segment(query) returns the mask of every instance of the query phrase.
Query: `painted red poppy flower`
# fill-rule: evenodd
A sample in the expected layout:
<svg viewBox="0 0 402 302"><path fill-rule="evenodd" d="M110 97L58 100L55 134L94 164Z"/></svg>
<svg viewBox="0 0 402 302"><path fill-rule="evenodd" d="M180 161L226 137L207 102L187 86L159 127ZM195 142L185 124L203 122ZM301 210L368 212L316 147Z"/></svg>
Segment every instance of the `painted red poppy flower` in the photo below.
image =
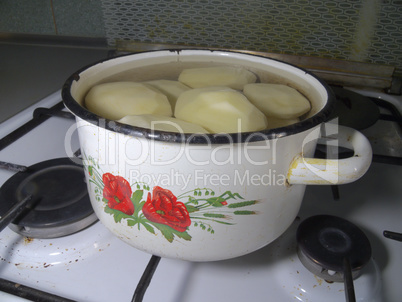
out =
<svg viewBox="0 0 402 302"><path fill-rule="evenodd" d="M143 213L148 220L158 223L162 224L167 225L180 232L184 232L189 225L190 227L191 221L186 206L181 202L177 200L176 196L174 196L172 192L166 189L157 186L153 188L152 196L151 198L151 193L148 193L147 201L145 203L142 209Z"/></svg>
<svg viewBox="0 0 402 302"><path fill-rule="evenodd" d="M122 212L128 215L132 215L134 212L134 206L130 198L132 194L131 188L127 180L120 176L115 176L110 173L104 173L102 178L104 185L103 193L103 197L108 200L108 207Z"/></svg>

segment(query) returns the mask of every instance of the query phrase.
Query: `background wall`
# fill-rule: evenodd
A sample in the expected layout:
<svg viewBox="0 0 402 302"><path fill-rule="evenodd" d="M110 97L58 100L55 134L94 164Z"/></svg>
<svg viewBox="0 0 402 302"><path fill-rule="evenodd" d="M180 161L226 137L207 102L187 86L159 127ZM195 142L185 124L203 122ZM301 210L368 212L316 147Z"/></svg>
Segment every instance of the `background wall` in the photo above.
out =
<svg viewBox="0 0 402 302"><path fill-rule="evenodd" d="M0 0L0 32L8 33L36 34L86 37L105 37L105 32L103 16L101 4L100 0L4 0Z"/></svg>
<svg viewBox="0 0 402 302"><path fill-rule="evenodd" d="M351 0L329 1L307 0L164 0L122 0L118 1L100 0L0 0L0 32L8 32L89 37L105 37L110 46L114 46L117 40L194 45L255 50L271 52L324 57L382 64L388 64L402 68L402 0Z"/></svg>

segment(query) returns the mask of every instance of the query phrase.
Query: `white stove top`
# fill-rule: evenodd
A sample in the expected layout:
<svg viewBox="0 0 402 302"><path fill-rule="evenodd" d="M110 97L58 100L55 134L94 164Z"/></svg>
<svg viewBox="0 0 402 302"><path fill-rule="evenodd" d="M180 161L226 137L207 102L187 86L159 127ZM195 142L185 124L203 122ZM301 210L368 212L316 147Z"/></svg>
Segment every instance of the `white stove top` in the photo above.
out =
<svg viewBox="0 0 402 302"><path fill-rule="evenodd" d="M367 234L372 246L372 259L355 282L355 290L358 301L398 301L402 295L402 288L399 284L402 268L402 243L383 237L382 232L386 230L402 232L402 187L400 183L402 167L383 164L373 163L367 174L357 182L339 187L341 199L337 201L333 200L330 186L311 186L307 188L302 207L297 220L278 240L254 253L231 260L206 263L196 263L167 259L161 260L144 298L144 302L151 301L181 302L228 301L340 301L345 300L343 283L328 283L307 271L300 262L296 253L295 232L299 222L312 215L329 214L346 218L361 228ZM0 233L0 278L8 280L77 301L131 301L136 286L151 256L129 246L113 236L101 223L97 222L88 228L76 234L56 239L30 239L17 234L7 228ZM67 156L64 145L64 135L75 122L65 119L53 117L10 146L0 152L0 160L28 166L52 158ZM33 107L28 109L2 124L0 128L0 138L32 117ZM60 101L60 91L44 99L35 106L49 107ZM0 185L14 174L0 169ZM73 151L78 150L78 141L75 136L72 146ZM0 292L0 299L7 301L4 294ZM398 97L392 100L398 104Z"/></svg>

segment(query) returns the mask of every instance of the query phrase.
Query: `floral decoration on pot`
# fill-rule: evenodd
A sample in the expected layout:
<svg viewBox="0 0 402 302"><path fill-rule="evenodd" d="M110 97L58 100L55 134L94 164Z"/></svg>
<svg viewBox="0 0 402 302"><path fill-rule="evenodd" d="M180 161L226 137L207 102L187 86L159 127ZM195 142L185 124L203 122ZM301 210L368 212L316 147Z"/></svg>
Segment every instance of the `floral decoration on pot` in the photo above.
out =
<svg viewBox="0 0 402 302"><path fill-rule="evenodd" d="M123 177L109 173L103 173L97 163L91 156L84 161L85 169L89 175L89 183L95 185L94 191L96 200L104 203L104 212L113 216L115 223L126 223L131 227L137 226L139 230L143 227L154 235L156 228L171 243L176 236L185 240L191 241L190 227L198 227L212 234L216 233L213 228L214 223L233 225L230 221L234 215L253 215L259 213L252 210L244 210L243 207L249 207L257 204L257 200L244 201L243 197L238 194L227 191L216 197L214 190L207 188L197 188L183 193L178 196L174 195L170 190L156 185L151 189L148 184L139 182L131 184Z"/></svg>

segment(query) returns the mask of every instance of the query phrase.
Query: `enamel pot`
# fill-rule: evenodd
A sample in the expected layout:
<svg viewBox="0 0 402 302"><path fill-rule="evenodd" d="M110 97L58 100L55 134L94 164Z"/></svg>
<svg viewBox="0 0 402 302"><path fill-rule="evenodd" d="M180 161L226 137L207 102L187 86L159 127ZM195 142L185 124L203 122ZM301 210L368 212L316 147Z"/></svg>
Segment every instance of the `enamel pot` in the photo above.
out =
<svg viewBox="0 0 402 302"><path fill-rule="evenodd" d="M237 52L201 50L163 50L126 55L106 60L84 68L71 76L64 85L62 95L66 107L75 115L89 194L93 208L100 221L119 238L138 249L160 256L195 261L210 261L232 258L252 252L272 242L290 226L299 211L306 185L329 185L353 182L362 176L370 166L372 154L370 144L364 136L357 131L327 122L333 108L334 95L324 83L308 72L289 64L265 57ZM85 94L96 84L122 80L143 81L159 79L176 79L183 68L218 65L241 66L255 73L261 82L283 83L295 88L310 100L313 109L297 124L262 132L200 135L157 131L135 127L108 120L89 112L84 106ZM344 159L323 159L313 158L316 143L320 137L328 140L329 144L348 147L354 151L354 156Z"/></svg>

